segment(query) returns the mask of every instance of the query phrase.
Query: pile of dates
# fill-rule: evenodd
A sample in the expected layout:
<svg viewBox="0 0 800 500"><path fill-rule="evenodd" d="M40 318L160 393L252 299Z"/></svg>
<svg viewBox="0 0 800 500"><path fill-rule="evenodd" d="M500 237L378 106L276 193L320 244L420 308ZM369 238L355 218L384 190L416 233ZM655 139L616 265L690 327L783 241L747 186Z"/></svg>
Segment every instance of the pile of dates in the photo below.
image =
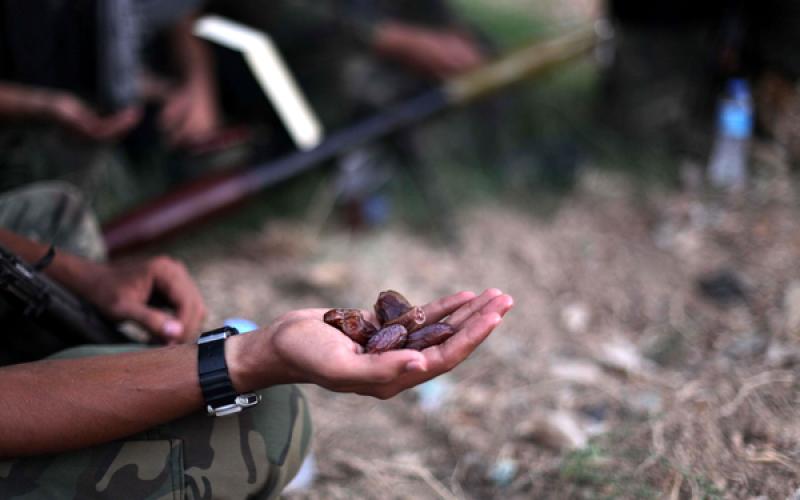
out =
<svg viewBox="0 0 800 500"><path fill-rule="evenodd" d="M389 290L380 293L374 306L375 314L380 326L377 327L363 317L362 311L358 309L331 309L324 314L325 323L341 331L352 340L365 348L366 353L379 353L397 349L411 349L420 350L443 343L455 333L454 327L446 323L436 323L425 326L426 316L422 308L411 304L404 296L397 292Z"/></svg>

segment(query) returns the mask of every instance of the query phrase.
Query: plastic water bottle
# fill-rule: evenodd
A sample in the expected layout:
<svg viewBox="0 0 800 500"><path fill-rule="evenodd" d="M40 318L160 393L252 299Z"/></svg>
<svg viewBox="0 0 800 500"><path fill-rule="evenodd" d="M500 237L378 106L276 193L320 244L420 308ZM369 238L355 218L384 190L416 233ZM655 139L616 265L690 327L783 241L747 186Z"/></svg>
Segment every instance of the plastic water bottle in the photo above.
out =
<svg viewBox="0 0 800 500"><path fill-rule="evenodd" d="M747 177L747 163L749 155L750 138L752 134L753 108L752 100L748 83L743 79L730 79L727 85L725 97L721 101L719 107L716 138L714 144L708 168L709 179L713 187L725 190L740 190L744 188Z"/></svg>

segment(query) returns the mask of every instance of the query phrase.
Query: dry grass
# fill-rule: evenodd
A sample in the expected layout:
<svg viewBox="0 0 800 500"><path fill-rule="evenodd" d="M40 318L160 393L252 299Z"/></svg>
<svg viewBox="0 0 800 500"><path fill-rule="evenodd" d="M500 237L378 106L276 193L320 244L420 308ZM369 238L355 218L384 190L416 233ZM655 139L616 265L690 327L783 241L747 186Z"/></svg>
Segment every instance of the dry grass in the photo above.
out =
<svg viewBox="0 0 800 500"><path fill-rule="evenodd" d="M315 449L320 476L310 491L290 494L293 499L366 498L777 498L789 498L800 486L800 348L797 294L786 293L800 281L800 227L791 180L763 147L763 168L750 192L739 200L714 200L698 193L637 192L625 180L587 169L576 192L552 216L544 218L499 204L473 207L459 215L461 241L449 248L440 247L400 226L358 236L334 230L317 236L302 222L269 222L260 236L241 240L231 252L213 252L192 264L211 305L214 325L225 316L241 315L265 322L289 309L313 306L366 306L381 289L396 288L419 302L456 290L496 286L514 295L517 306L497 332L469 360L446 377L451 391L439 410L424 412L412 391L386 402L308 388L315 420ZM697 294L696 277L721 268L732 270L743 281L749 300L721 308ZM589 442L570 450L562 438L542 438L541 426L557 418L566 414ZM505 482L497 480L497 463L511 468Z"/></svg>

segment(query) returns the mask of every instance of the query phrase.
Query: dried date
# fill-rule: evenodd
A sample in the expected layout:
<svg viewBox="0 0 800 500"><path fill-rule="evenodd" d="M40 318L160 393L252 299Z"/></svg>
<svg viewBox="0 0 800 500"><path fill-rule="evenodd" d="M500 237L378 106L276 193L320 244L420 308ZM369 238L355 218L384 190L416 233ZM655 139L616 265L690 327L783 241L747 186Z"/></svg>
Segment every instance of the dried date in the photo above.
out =
<svg viewBox="0 0 800 500"><path fill-rule="evenodd" d="M323 319L325 323L338 329L358 344L364 346L377 331L377 328L363 317L362 311L355 309L333 309L326 312Z"/></svg>
<svg viewBox="0 0 800 500"><path fill-rule="evenodd" d="M383 327L398 324L404 326L409 333L416 331L426 322L426 314L420 307L414 306L400 316L383 323Z"/></svg>
<svg viewBox="0 0 800 500"><path fill-rule="evenodd" d="M379 353L402 348L406 343L408 334L405 328L401 325L395 324L383 328L373 335L366 344L366 353Z"/></svg>
<svg viewBox="0 0 800 500"><path fill-rule="evenodd" d="M404 347L408 349L422 350L428 347L441 344L451 337L455 334L455 329L450 325L446 323L434 323L409 334L406 343Z"/></svg>
<svg viewBox="0 0 800 500"><path fill-rule="evenodd" d="M442 343L455 334L455 329L447 323L437 323L425 326L426 314L421 307L414 306L401 294L395 291L389 290L380 293L374 307L379 328L365 319L360 309L333 309L326 312L324 316L325 323L337 328L355 342L363 346L368 353L377 353L404 348L420 350Z"/></svg>
<svg viewBox="0 0 800 500"><path fill-rule="evenodd" d="M409 301L401 294L392 290L387 290L380 293L374 307L377 318L381 326L407 313L413 307Z"/></svg>

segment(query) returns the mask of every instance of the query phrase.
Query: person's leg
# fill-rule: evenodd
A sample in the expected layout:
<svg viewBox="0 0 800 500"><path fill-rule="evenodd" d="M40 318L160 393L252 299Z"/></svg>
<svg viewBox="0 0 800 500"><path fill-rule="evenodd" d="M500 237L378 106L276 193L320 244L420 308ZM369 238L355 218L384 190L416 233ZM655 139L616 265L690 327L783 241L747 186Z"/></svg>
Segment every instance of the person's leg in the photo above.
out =
<svg viewBox="0 0 800 500"><path fill-rule="evenodd" d="M68 252L94 260L104 260L106 256L106 249L98 221L79 190L70 184L59 181L37 182L0 194L0 226L21 235L43 243L49 243Z"/></svg>
<svg viewBox="0 0 800 500"><path fill-rule="evenodd" d="M297 387L286 384L261 391L262 403L235 416L215 418L197 413L128 438L78 451L51 456L37 457L0 462L0 498L185 498L275 498L298 471L310 445L311 427L307 402ZM54 358L71 358L113 353L148 348L144 346L84 346L59 353Z"/></svg>

